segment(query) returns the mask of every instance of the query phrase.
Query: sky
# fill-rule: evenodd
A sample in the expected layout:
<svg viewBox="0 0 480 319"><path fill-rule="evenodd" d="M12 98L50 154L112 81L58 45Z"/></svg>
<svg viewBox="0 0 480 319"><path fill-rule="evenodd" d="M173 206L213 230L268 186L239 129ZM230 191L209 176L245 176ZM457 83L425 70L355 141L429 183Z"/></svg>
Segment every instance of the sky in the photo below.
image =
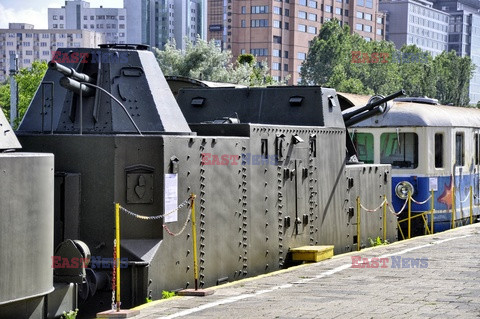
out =
<svg viewBox="0 0 480 319"><path fill-rule="evenodd" d="M14 23L12 22L33 24L36 29L48 29L48 21L47 8L59 8L65 4L65 0L0 0L0 29L4 28L8 28L8 23ZM123 0L87 0L92 8L98 7L101 5L106 8L108 7L115 8L123 8Z"/></svg>

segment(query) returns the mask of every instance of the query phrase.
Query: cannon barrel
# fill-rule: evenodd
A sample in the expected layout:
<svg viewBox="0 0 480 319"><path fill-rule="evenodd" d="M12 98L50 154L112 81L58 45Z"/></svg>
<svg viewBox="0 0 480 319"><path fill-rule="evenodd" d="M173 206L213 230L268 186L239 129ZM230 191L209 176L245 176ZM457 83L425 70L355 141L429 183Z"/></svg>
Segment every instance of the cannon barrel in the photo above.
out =
<svg viewBox="0 0 480 319"><path fill-rule="evenodd" d="M87 97L89 97L95 95L95 89L94 89L71 78L67 77L63 77L60 81L60 85L65 88L78 94L82 93L82 96Z"/></svg>
<svg viewBox="0 0 480 319"><path fill-rule="evenodd" d="M387 108L381 108L380 106L385 103L395 98L406 94L404 89L385 97L372 101L365 106L351 112L343 114L343 117L346 127L349 127L370 117L384 112Z"/></svg>
<svg viewBox="0 0 480 319"><path fill-rule="evenodd" d="M49 61L48 65L50 69L55 70L74 80L82 82L95 83L95 82L92 78L87 75L86 74L75 71L73 68L67 67L61 64L54 61Z"/></svg>

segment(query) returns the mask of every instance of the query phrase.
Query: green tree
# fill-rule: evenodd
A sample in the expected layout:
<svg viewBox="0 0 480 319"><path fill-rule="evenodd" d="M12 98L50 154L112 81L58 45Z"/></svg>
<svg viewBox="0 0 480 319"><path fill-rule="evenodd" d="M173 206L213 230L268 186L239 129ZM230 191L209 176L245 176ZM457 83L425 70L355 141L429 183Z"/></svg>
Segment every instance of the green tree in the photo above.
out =
<svg viewBox="0 0 480 319"><path fill-rule="evenodd" d="M163 50L155 49L154 51L155 55L164 75L184 76L201 80L239 84L251 86L280 85L268 74L269 70L265 61L257 62L254 56L249 54L241 55L238 60L233 63L231 52L227 50L223 51L217 46L214 41L207 42L197 37L195 44L186 38L186 48L184 51L177 49L174 41L166 44Z"/></svg>
<svg viewBox="0 0 480 319"><path fill-rule="evenodd" d="M15 77L18 89L18 104L17 109L18 115L16 121L16 127L20 121L21 121L43 78L48 67L46 62L38 61L33 61L31 68L21 68ZM6 84L0 87L0 106L8 118L10 118L10 84Z"/></svg>

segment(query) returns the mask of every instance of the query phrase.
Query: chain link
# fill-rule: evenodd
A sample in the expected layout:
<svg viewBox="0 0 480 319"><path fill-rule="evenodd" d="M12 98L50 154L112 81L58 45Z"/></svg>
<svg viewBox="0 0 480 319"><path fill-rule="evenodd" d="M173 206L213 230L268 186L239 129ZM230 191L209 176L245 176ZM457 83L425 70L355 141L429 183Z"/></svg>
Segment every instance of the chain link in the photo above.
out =
<svg viewBox="0 0 480 319"><path fill-rule="evenodd" d="M470 189L467 195L464 200L460 200L460 203L464 203L465 202L469 199L470 195ZM460 198L462 197L460 196L459 196Z"/></svg>
<svg viewBox="0 0 480 319"><path fill-rule="evenodd" d="M419 205L422 205L428 202L432 197L432 195L430 195L427 199L421 202L416 201L412 196L411 199L414 203L415 203Z"/></svg>
<svg viewBox="0 0 480 319"><path fill-rule="evenodd" d="M168 228L166 224L163 224L163 228L167 231L168 234L174 237L181 235L184 231L185 230L188 223L190 219L191 214L191 210L189 210L189 212L185 222L182 228L178 233L174 233Z"/></svg>
<svg viewBox="0 0 480 319"><path fill-rule="evenodd" d="M125 213L136 218L144 220L156 220L164 218L164 217L174 213L180 209L188 205L191 199L191 196L184 201L176 208L169 212L164 214L153 216L148 216L137 214L124 208L125 207L120 206L120 211L124 212Z"/></svg>
<svg viewBox="0 0 480 319"><path fill-rule="evenodd" d="M361 208L366 211L369 212L375 212L381 208L386 202L387 204L387 200L385 198L384 200L377 208L373 209L368 209L365 207L360 203Z"/></svg>

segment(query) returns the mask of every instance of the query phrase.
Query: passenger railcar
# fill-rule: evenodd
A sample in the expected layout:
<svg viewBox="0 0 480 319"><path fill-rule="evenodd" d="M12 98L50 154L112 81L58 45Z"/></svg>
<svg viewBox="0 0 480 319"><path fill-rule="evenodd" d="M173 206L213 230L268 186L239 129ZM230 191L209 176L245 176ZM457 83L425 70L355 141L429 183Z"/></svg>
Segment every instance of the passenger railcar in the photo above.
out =
<svg viewBox="0 0 480 319"><path fill-rule="evenodd" d="M411 205L412 215L431 210L431 201L427 200L433 190L434 204L434 231L441 231L451 228L453 224L460 225L470 221L470 188L473 193L473 217L478 219L480 155L480 109L439 105L430 99L403 99L394 100L393 105L388 112L371 118L353 126L350 130L360 161L367 163L392 164L392 202L396 212L403 210L402 218L406 214L407 208L405 204L410 189L413 199ZM424 222L417 223L417 227L423 228Z"/></svg>

